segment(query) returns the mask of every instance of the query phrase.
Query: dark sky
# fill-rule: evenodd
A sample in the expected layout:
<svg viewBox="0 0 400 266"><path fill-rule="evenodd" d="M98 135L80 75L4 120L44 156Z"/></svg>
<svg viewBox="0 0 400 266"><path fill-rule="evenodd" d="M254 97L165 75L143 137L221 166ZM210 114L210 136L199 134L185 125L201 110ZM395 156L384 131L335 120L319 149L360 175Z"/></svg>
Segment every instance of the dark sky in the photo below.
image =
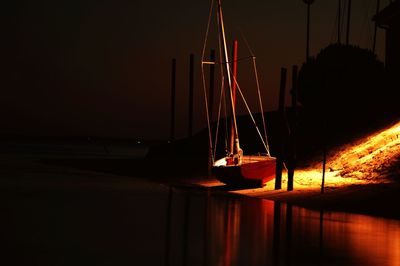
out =
<svg viewBox="0 0 400 266"><path fill-rule="evenodd" d="M209 9L209 1L157 0L152 1L70 0L37 0L33 1L13 1L2 8L1 69L1 83L2 94L0 101L1 135L64 135L157 138L167 138L169 133L170 87L170 64L173 57L177 58L177 106L178 136L184 136L186 131L188 70L189 53L193 52L196 56L197 67L195 85L195 131L205 126L199 68L199 63ZM305 55L305 36L306 8L302 0L258 1L224 0L223 5L229 41L239 37L239 56L247 56L248 52L240 39L238 28L242 31L256 54L266 110L276 109L280 66L289 68L294 64L302 65ZM336 40L335 23L337 0L316 0L311 10L311 55L315 55L321 48ZM370 20L374 12L376 0L353 0L353 12L350 43L370 49L372 43L373 25ZM379 31L378 56L384 58L383 41L384 33ZM382 6L386 6L389 1L382 1ZM210 42L208 49L215 48Z"/></svg>

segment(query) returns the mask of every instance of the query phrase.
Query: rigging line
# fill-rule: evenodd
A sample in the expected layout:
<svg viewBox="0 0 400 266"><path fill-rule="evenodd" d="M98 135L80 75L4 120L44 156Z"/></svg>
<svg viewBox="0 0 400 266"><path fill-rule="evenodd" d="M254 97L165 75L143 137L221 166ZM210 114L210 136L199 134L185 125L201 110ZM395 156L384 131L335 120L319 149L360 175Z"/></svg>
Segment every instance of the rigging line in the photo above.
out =
<svg viewBox="0 0 400 266"><path fill-rule="evenodd" d="M250 59L251 59L255 56L249 56L245 57L242 57L238 59L235 62L234 60L226 62L221 60L220 62L216 62L202 61L202 64L206 64L221 65L221 64L223 65L227 63L238 62Z"/></svg>
<svg viewBox="0 0 400 266"><path fill-rule="evenodd" d="M238 90L250 116L253 123L254 124L258 134L263 144L265 149L268 150L261 133L253 116L245 98L235 77L234 76L234 81L236 84ZM230 72L232 71L231 68L229 68Z"/></svg>
<svg viewBox="0 0 400 266"><path fill-rule="evenodd" d="M227 117L227 111L225 95L226 94L224 88L225 80L224 69L224 65L221 63L219 65L219 70L221 78L221 92L224 91L223 95L224 115L225 113L225 134L224 138L225 142L225 151L229 150L228 149L228 138L227 134L228 130L228 125L226 117ZM223 52L221 35L219 33L218 35L218 40L219 58L219 62L222 62L223 61L222 56ZM220 23L218 19L218 24Z"/></svg>
<svg viewBox="0 0 400 266"><path fill-rule="evenodd" d="M213 10L214 0L211 0L209 15L205 35L203 46L202 53L202 61L201 59L202 63L204 60L206 47L209 33L211 23L211 19Z"/></svg>
<svg viewBox="0 0 400 266"><path fill-rule="evenodd" d="M224 118L225 126L225 152L228 151L228 121L227 102L227 94L224 88L223 100L224 108L225 120ZM222 86L224 86L223 83Z"/></svg>
<svg viewBox="0 0 400 266"><path fill-rule="evenodd" d="M219 106L218 108L217 125L215 134L214 153L214 158L216 158L216 154L218 138L220 122L221 117L221 113L222 102L223 100L225 106L225 102L223 97L224 93L224 87L222 86L220 96ZM225 144L227 148L227 141L225 141ZM222 78L222 85L223 84L224 80L223 82L223 76Z"/></svg>
<svg viewBox="0 0 400 266"><path fill-rule="evenodd" d="M218 0L218 21L220 40L220 44L222 48L223 46L223 52L225 64L224 68L226 72L227 78L230 94L230 102L232 113L233 120L234 130L236 137L237 139L238 137L238 133L237 122L236 118L235 105L233 101L232 82L230 67L227 61L229 61L228 57L229 58L227 49L225 33L223 17L222 13L221 0Z"/></svg>
<svg viewBox="0 0 400 266"><path fill-rule="evenodd" d="M212 140L211 125L209 113L208 101L206 84L205 80L204 69L204 64L202 63L201 66L202 79L204 95L205 105L206 110L207 124L209 139L209 147L212 151L212 145L213 147ZM204 59L206 46L208 37L211 20L213 5L214 0L211 0L210 10L209 15L206 32L205 34L205 38L203 46L202 57L202 61L203 63ZM214 164L214 156L212 155L212 161ZM212 152L210 153L213 154Z"/></svg>
<svg viewBox="0 0 400 266"><path fill-rule="evenodd" d="M206 111L207 123L209 139L209 146L212 150L213 145L212 140L211 125L209 113L208 101L206 85L204 72L204 68L203 64L201 65L202 79L203 86L205 105ZM212 154L212 161L214 164L214 157Z"/></svg>
<svg viewBox="0 0 400 266"><path fill-rule="evenodd" d="M339 16L339 12L337 12L334 23L332 28L331 37L331 43L333 43L335 38L337 35L337 27Z"/></svg>
<svg viewBox="0 0 400 266"><path fill-rule="evenodd" d="M250 47L249 43L248 42L241 29L239 27L238 29L240 34L247 48L251 55L250 58L256 57L255 56L255 55Z"/></svg>
<svg viewBox="0 0 400 266"><path fill-rule="evenodd" d="M258 74L256 64L256 59L257 58L253 57L253 65L257 88L259 101L261 114L263 124L264 134L266 146L266 151L268 156L270 156L270 153L268 140L266 128L266 124L264 114L263 102L262 101L260 88Z"/></svg>
<svg viewBox="0 0 400 266"><path fill-rule="evenodd" d="M257 89L259 101L261 114L262 118L263 126L266 148L267 155L270 156L270 152L267 134L263 106L261 95L257 68L256 65L256 58L254 53L250 46L248 41L247 39L240 28L239 27L239 31L242 38L247 48L251 55L256 82Z"/></svg>
<svg viewBox="0 0 400 266"><path fill-rule="evenodd" d="M342 10L341 14L343 14L341 22L341 27L340 31L341 35L342 38L342 34L345 30L344 31L346 21L345 16L346 18L347 13L344 12L348 12L347 8L347 4L349 0L346 0L342 2Z"/></svg>
<svg viewBox="0 0 400 266"><path fill-rule="evenodd" d="M257 90L259 99L260 108L262 119L264 132L265 138L265 143L264 145L266 149L267 155L270 156L270 152L269 147L267 135L266 126L264 114L263 106L260 89L257 67L256 66L256 58L254 53L250 46L248 41L243 32L239 27L238 29L240 34L249 52L250 52L253 64L254 74L255 74Z"/></svg>

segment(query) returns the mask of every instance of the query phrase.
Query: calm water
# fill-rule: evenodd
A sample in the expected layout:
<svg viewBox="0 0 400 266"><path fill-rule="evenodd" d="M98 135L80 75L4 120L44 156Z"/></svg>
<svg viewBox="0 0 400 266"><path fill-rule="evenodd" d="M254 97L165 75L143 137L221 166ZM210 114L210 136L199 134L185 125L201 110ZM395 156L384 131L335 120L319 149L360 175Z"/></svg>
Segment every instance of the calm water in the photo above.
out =
<svg viewBox="0 0 400 266"><path fill-rule="evenodd" d="M196 189L174 188L148 183L126 184L112 187L102 186L61 187L48 189L39 187L2 190L1 201L2 218L0 222L0 234L3 244L2 259L10 262L6 265L382 265L400 265L400 221L376 218L366 216L332 212L318 212L263 200L240 197L219 192L200 191Z"/></svg>

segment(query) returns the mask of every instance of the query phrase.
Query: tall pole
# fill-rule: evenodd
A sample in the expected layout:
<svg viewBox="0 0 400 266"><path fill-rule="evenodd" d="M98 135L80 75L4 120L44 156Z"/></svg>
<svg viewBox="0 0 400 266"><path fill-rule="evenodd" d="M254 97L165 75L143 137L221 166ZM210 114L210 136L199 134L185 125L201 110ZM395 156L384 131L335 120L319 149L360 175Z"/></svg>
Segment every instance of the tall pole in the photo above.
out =
<svg viewBox="0 0 400 266"><path fill-rule="evenodd" d="M238 147L239 145L238 132L237 128L236 115L236 111L235 106L233 102L232 87L232 81L229 63L229 59L227 45L226 41L224 25L222 9L221 0L217 0L218 9L217 7L218 13L218 23L219 27L220 41L222 45L223 51L222 50L224 68L228 83L230 94L230 98L232 113L234 127L236 139L235 138L235 143Z"/></svg>
<svg viewBox="0 0 400 266"><path fill-rule="evenodd" d="M238 45L238 41L234 39L233 43L232 56L232 75L233 79L232 88L232 101L234 106L236 107L236 91L237 87L236 83L237 75L237 63ZM232 113L231 123L230 144L230 151L232 154L236 154L237 152L235 149L235 139L237 139L236 133L235 131L233 118L233 114Z"/></svg>
<svg viewBox="0 0 400 266"><path fill-rule="evenodd" d="M298 68L295 64L292 68L292 120L289 141L289 145L288 164L287 162L288 168L288 177L287 190L292 192L293 188L294 178L294 174L296 166L296 141L297 119L297 92Z"/></svg>
<svg viewBox="0 0 400 266"><path fill-rule="evenodd" d="M326 167L327 157L327 153L326 132L326 121L324 121L324 129L323 127L324 132L323 139L324 137L323 144L323 153L322 170L322 175L321 190L321 194L323 194L325 190L325 179Z"/></svg>
<svg viewBox="0 0 400 266"><path fill-rule="evenodd" d="M279 128L280 130L279 135L280 133L280 143L277 154L276 165L275 191L276 190L281 189L282 183L283 158L284 152L284 142L285 128L284 124L286 123L284 122L285 116L285 93L286 83L287 69L285 68L281 68L281 78L280 82L279 101L280 126Z"/></svg>
<svg viewBox="0 0 400 266"><path fill-rule="evenodd" d="M191 137L192 137L193 131L193 100L194 80L194 54L190 54L190 64L189 69L190 67L189 76L189 108L188 127L188 136Z"/></svg>
<svg viewBox="0 0 400 266"><path fill-rule="evenodd" d="M170 140L173 141L175 140L175 103L176 85L176 58L172 59L172 63L171 82L171 107L170 133Z"/></svg>
<svg viewBox="0 0 400 266"><path fill-rule="evenodd" d="M307 30L306 47L306 62L308 61L309 57L309 44L310 28L310 4L311 6L310 2L307 2Z"/></svg>
<svg viewBox="0 0 400 266"><path fill-rule="evenodd" d="M338 0L338 19L337 30L338 34L337 39L338 44L341 44L341 9L342 3L341 5L341 0Z"/></svg>
<svg viewBox="0 0 400 266"><path fill-rule="evenodd" d="M309 57L309 48L310 30L310 7L312 3L313 5L314 0L303 0L303 1L307 6L307 26L306 33L307 31L306 38L306 62L308 61Z"/></svg>
<svg viewBox="0 0 400 266"><path fill-rule="evenodd" d="M378 24L377 26L377 21L375 18L374 32L373 45L372 49L373 53L375 53L376 45L377 32ZM380 6L380 0L377 0L377 3L375 16L377 16L379 12Z"/></svg>
<svg viewBox="0 0 400 266"><path fill-rule="evenodd" d="M349 45L349 39L350 31L350 27L351 11L351 4L352 0L348 0L347 15L348 15L347 18L347 23L346 40L346 45Z"/></svg>

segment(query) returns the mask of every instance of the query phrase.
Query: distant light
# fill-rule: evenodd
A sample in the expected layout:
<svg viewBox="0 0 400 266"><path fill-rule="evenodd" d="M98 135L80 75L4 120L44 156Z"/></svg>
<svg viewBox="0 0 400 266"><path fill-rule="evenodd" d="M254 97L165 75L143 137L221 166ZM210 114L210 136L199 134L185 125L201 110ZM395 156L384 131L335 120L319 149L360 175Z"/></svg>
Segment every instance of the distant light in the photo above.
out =
<svg viewBox="0 0 400 266"><path fill-rule="evenodd" d="M137 144L141 144L141 141L139 140L138 139Z"/></svg>

